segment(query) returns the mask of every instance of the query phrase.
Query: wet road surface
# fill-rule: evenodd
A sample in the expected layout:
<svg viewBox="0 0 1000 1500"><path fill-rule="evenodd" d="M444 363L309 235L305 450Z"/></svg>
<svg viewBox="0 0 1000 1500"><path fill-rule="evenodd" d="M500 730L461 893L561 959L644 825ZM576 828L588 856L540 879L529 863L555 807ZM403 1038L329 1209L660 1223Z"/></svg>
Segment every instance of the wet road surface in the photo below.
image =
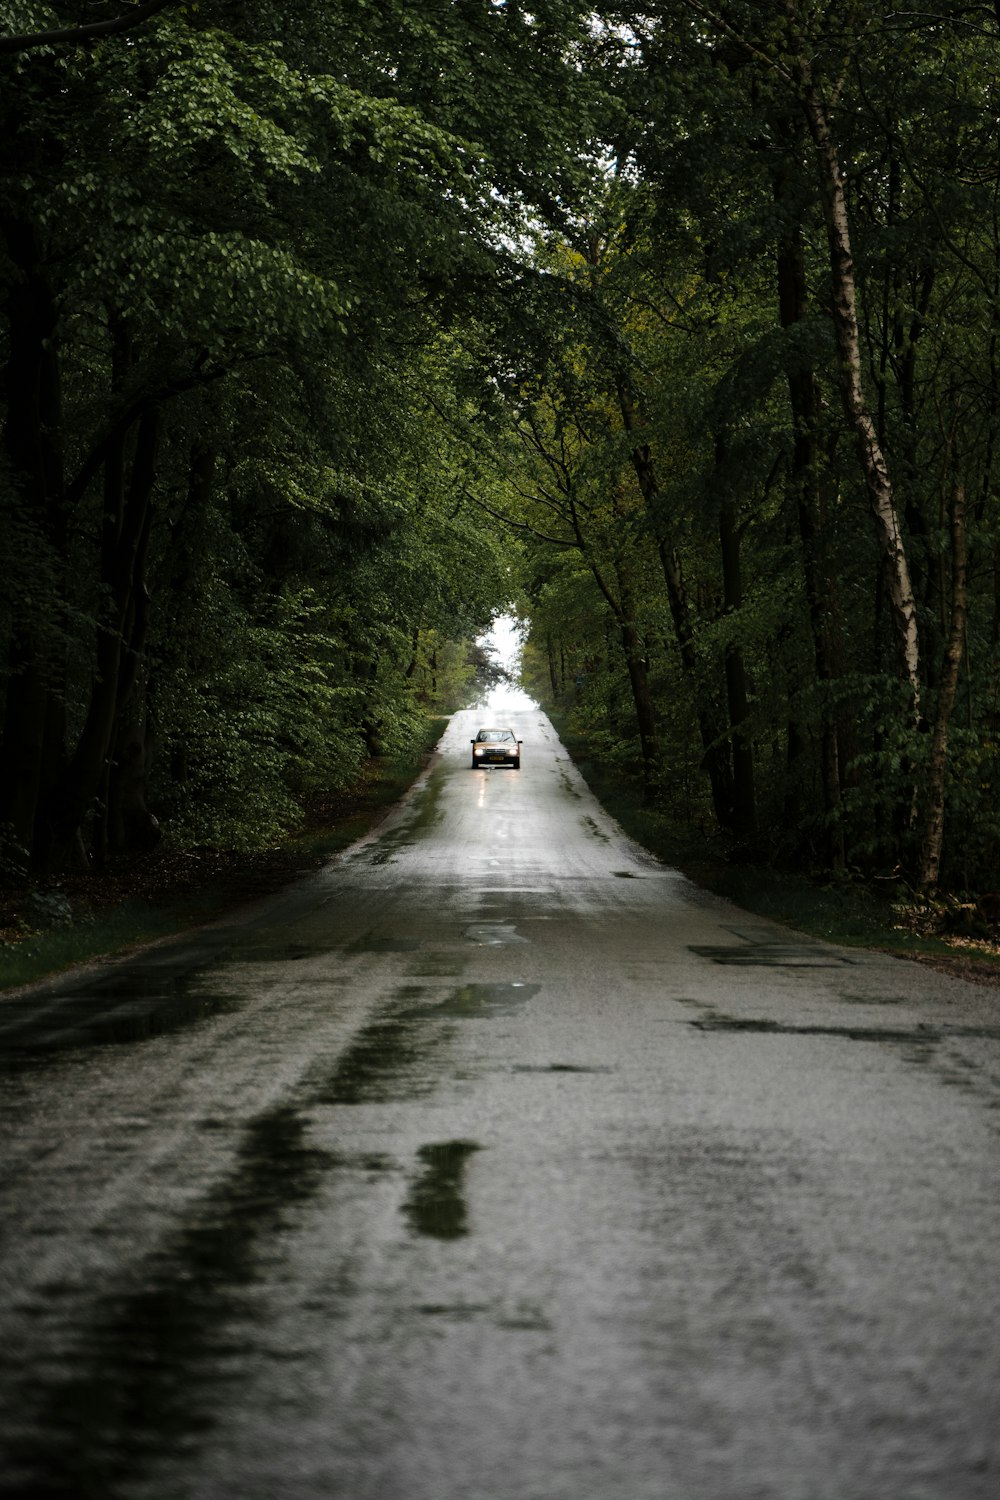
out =
<svg viewBox="0 0 1000 1500"><path fill-rule="evenodd" d="M522 772L468 768L475 714L456 715L429 771L391 819L314 879L248 912L119 965L1 1002L0 1494L134 1500L963 1500L1000 1495L1000 1192L1000 1007L995 994L883 956L830 948L727 907L633 848L593 802L541 712L523 707L513 725L525 742Z"/></svg>

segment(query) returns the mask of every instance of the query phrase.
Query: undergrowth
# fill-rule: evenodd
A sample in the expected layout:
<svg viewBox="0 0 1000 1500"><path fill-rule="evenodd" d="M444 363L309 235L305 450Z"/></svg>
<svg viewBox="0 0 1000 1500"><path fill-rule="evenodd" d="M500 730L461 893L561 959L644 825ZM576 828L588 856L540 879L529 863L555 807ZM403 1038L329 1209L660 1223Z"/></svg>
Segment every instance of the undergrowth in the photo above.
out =
<svg viewBox="0 0 1000 1500"><path fill-rule="evenodd" d="M267 894L316 869L361 837L412 785L448 722L438 718L428 721L425 734L398 758L369 761L352 789L328 798L316 798L306 810L301 827L280 843L253 853L206 849L152 853L139 861L122 862L101 873L70 874L0 894L0 991L21 987L96 959L115 957L137 946L175 934L218 917L234 907Z"/></svg>
<svg viewBox="0 0 1000 1500"><path fill-rule="evenodd" d="M995 942L968 940L937 933L934 912L900 882L878 882L853 874L838 878L796 870L783 870L759 860L736 857L716 832L663 809L644 805L640 782L623 777L615 769L602 765L564 719L551 714L565 748L600 803L636 843L683 872L697 884L755 914L840 945L872 947L915 958L960 955L963 963L1000 974L1000 950Z"/></svg>

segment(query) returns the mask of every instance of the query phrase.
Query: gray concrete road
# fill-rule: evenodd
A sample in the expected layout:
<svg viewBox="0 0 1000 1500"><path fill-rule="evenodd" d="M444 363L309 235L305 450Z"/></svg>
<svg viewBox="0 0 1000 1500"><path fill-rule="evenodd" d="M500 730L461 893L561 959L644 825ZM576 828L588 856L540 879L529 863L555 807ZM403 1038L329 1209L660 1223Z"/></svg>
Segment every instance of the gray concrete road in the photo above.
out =
<svg viewBox="0 0 1000 1500"><path fill-rule="evenodd" d="M190 938L0 1006L2 1215L0 1343L3 1454L0 1494L99 1500L766 1500L995 1500L1000 1493L999 1194L1000 1018L997 995L883 956L834 949L765 923L702 893L631 846L590 797L541 712L522 708L514 726L525 741L522 771L469 769L476 714L458 714L415 793L379 829L306 885Z"/></svg>

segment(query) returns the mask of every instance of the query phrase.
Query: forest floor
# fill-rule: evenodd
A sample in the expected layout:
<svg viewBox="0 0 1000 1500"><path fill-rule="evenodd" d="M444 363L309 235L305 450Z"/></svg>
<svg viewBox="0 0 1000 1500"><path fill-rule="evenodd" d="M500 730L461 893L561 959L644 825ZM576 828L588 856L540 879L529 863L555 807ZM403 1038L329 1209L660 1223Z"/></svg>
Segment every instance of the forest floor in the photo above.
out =
<svg viewBox="0 0 1000 1500"><path fill-rule="evenodd" d="M0 892L0 943L11 944L26 936L33 929L36 907L41 908L49 897L55 914L58 898L66 898L72 914L71 925L88 926L110 912L132 907L184 911L213 912L266 895L323 864L328 855L318 852L316 840L298 836L288 844L253 852L208 849L156 851L133 861L118 861L104 870L64 873L30 889ZM338 827L335 818L316 834L331 833Z"/></svg>
<svg viewBox="0 0 1000 1500"><path fill-rule="evenodd" d="M870 884L790 874L752 864L741 865L697 855L678 861L690 878L745 908L836 943L878 949L973 983L1000 987L1000 936L994 931L990 936L947 931L948 915L966 915L977 931L982 929L971 904L952 900L937 907L907 893L892 899L873 890Z"/></svg>
<svg viewBox="0 0 1000 1500"><path fill-rule="evenodd" d="M447 721L436 720L428 726L426 741L401 759L370 761L355 785L341 793L312 799L305 810L301 827L279 845L255 851L212 849L181 850L166 848L98 870L62 873L23 887L0 889L0 991L23 986L97 958L116 956L138 946L197 926L281 889L316 870L378 823L419 775Z"/></svg>
<svg viewBox="0 0 1000 1500"><path fill-rule="evenodd" d="M574 736L565 717L552 715L562 742L596 797L635 841L703 887L729 899L742 908L836 944L877 949L974 983L1000 987L1000 931L983 927L971 902L956 896L931 904L894 880L833 879L821 873L777 868L762 857L735 858L718 837L642 805L637 787L594 758L586 742Z"/></svg>

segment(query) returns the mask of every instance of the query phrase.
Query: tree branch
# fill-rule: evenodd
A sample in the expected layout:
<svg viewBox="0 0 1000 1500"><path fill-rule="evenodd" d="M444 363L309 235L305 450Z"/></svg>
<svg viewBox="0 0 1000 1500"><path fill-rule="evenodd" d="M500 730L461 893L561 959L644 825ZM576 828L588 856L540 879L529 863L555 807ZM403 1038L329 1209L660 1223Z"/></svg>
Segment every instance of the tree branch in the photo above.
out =
<svg viewBox="0 0 1000 1500"><path fill-rule="evenodd" d="M550 536L527 523L518 521L494 509L471 491L467 489L465 493L476 506L511 529L526 532L545 542L555 546L572 550L578 550L578 542L571 540Z"/></svg>
<svg viewBox="0 0 1000 1500"><path fill-rule="evenodd" d="M108 36L125 32L173 4L177 0L147 0L123 15L101 22L86 23L76 26L30 34L18 34L0 37L0 55L17 53L40 47L45 47L63 44L82 44Z"/></svg>

